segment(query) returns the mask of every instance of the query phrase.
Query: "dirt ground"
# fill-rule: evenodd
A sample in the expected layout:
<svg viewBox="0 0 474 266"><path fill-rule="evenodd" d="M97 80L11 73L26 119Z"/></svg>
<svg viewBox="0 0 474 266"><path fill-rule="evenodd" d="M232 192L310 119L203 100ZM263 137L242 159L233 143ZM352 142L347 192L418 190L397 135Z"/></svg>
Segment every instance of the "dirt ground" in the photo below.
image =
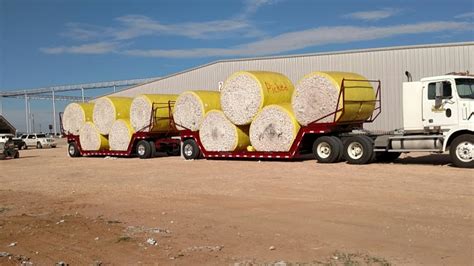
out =
<svg viewBox="0 0 474 266"><path fill-rule="evenodd" d="M21 159L0 161L0 265L17 265L22 262L51 265L60 262L71 265L148 264L210 265L296 263L340 265L345 263L409 265L417 264L434 265L472 265L474 248L474 170L451 168L447 156L427 156L423 154L404 156L394 163L357 166L340 163L332 165L317 164L314 160L290 162L266 161L237 161L207 160L185 161L178 157L165 157L146 160L119 158L67 158L65 145L53 149L21 151Z"/></svg>

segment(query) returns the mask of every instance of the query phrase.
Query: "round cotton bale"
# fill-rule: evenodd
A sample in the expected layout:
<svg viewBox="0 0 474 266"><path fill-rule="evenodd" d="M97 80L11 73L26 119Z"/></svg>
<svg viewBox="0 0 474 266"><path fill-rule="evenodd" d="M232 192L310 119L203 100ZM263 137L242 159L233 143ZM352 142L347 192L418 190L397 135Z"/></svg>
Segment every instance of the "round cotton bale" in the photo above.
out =
<svg viewBox="0 0 474 266"><path fill-rule="evenodd" d="M92 121L93 112L94 104L92 103L70 103L65 109L63 114L62 119L63 128L65 132L70 134L79 135L80 130L86 122Z"/></svg>
<svg viewBox="0 0 474 266"><path fill-rule="evenodd" d="M130 121L126 119L119 119L114 122L112 127L108 136L109 145L111 150L118 151L125 151L128 149L132 136L135 132L131 125Z"/></svg>
<svg viewBox="0 0 474 266"><path fill-rule="evenodd" d="M269 105L263 108L256 117L250 126L250 141L254 149L258 151L289 151L300 128L300 126L296 120L292 111L291 106L288 102L284 104L274 105Z"/></svg>
<svg viewBox="0 0 474 266"><path fill-rule="evenodd" d="M230 121L237 125L246 125L250 124L260 110L266 105L290 102L294 87L290 80L285 76L279 73L260 71L241 71L233 74L225 81L221 91L221 105L223 111Z"/></svg>
<svg viewBox="0 0 474 266"><path fill-rule="evenodd" d="M178 95L168 94L147 94L145 95L141 95L133 99L130 109L130 119L131 125L135 131L151 132L166 131L170 130L170 122L168 118L170 117L168 102L177 100ZM155 104L154 108L156 108L154 116L154 121L153 125L150 125L153 106L154 102Z"/></svg>
<svg viewBox="0 0 474 266"><path fill-rule="evenodd" d="M177 127L179 130L188 129L194 131L198 130L205 115L209 111L215 109L220 109L220 93L215 91L187 91L181 94L180 94L176 101L174 108L173 117Z"/></svg>
<svg viewBox="0 0 474 266"><path fill-rule="evenodd" d="M306 125L327 115L343 107L342 98L338 105L338 99L341 88L342 78L349 79L366 80L366 78L358 74L345 72L313 72L303 77L297 84L292 97L292 105L294 112L296 118L301 125ZM375 106L375 94L372 85L368 82L344 81L345 91L345 111L343 115L341 110L335 116L331 115L317 122L326 122L361 121L365 120L371 116ZM355 101L365 101L363 102L353 102Z"/></svg>
<svg viewBox="0 0 474 266"><path fill-rule="evenodd" d="M248 126L236 126L229 120L228 120L223 112L218 110L211 110L206 115L200 127L199 132L200 139L202 144L207 151L234 151L245 150L250 143L248 132Z"/></svg>
<svg viewBox="0 0 474 266"><path fill-rule="evenodd" d="M86 151L95 151L107 149L109 148L107 137L101 135L99 131L95 125L91 122L86 122L83 126L80 131L79 138L82 149Z"/></svg>
<svg viewBox="0 0 474 266"><path fill-rule="evenodd" d="M130 114L130 110L132 99L127 97L102 97L96 101L94 106L93 113L93 119L94 123L101 134L105 135L109 134L109 132L115 120L120 119L128 119Z"/></svg>

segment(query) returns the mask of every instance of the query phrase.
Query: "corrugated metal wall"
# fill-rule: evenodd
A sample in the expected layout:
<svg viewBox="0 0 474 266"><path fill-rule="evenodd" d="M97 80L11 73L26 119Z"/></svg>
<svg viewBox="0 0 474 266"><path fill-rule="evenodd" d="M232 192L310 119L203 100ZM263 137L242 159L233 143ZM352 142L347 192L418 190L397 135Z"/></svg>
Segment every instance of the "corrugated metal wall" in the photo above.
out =
<svg viewBox="0 0 474 266"><path fill-rule="evenodd" d="M414 81L424 77L440 75L450 72L463 72L467 70L474 72L474 42L453 44L421 46L402 47L321 54L303 55L283 57L257 58L220 61L169 76L150 83L137 86L114 94L118 96L133 96L144 93L180 93L186 90L198 89L217 90L218 82L223 81L233 72L241 70L263 70L280 72L286 75L295 83L307 73L320 70L356 72L370 79L380 79L382 83L382 113L373 124L365 126L370 129L389 130L402 127L401 96L402 82L406 80L404 73L407 70L412 73Z"/></svg>

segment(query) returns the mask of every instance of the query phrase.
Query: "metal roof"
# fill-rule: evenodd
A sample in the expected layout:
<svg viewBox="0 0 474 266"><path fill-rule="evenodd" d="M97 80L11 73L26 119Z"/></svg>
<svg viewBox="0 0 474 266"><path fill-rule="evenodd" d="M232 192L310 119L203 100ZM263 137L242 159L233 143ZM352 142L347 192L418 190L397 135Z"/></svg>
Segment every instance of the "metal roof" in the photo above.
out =
<svg viewBox="0 0 474 266"><path fill-rule="evenodd" d="M330 55L347 54L362 53L371 52L386 51L403 50L412 49L427 48L446 47L463 46L474 45L474 41L470 42L464 42L448 43L434 44L412 45L375 48L359 49L338 51L314 53L296 54L273 56L252 57L244 58L226 59L218 60L205 64L194 67L178 72L165 76L161 77L151 81L140 84L135 85L128 88L126 90L130 89L157 81L162 80L196 70L202 68L221 63L237 62L242 61L252 61L274 59L294 58L303 57L319 56ZM104 95L109 95L114 93L106 94Z"/></svg>

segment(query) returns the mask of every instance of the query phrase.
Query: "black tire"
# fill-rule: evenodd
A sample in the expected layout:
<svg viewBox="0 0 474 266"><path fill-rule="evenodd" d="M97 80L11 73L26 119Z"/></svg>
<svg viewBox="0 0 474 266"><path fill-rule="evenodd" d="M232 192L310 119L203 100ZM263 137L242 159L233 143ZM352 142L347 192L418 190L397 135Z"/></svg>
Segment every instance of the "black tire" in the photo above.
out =
<svg viewBox="0 0 474 266"><path fill-rule="evenodd" d="M314 141L312 150L314 156L319 163L332 163L339 162L342 157L343 146L342 142L339 138L332 136L323 136L318 138Z"/></svg>
<svg viewBox="0 0 474 266"><path fill-rule="evenodd" d="M139 157L139 158L144 159L150 158L151 156L151 152L152 152L150 143L149 142L145 140L140 140L142 141L139 141L136 147L136 152Z"/></svg>
<svg viewBox="0 0 474 266"><path fill-rule="evenodd" d="M152 158L155 157L156 153L156 146L154 141L149 141L150 147L150 157L148 158Z"/></svg>
<svg viewBox="0 0 474 266"><path fill-rule="evenodd" d="M198 159L200 156L200 150L197 144L194 139L188 139L183 142L183 144L182 153L184 158L187 160Z"/></svg>
<svg viewBox="0 0 474 266"><path fill-rule="evenodd" d="M355 136L350 137L345 141L344 146L344 156L349 164L367 164L373 161L375 156L375 152L373 150L373 141L370 137L363 135Z"/></svg>
<svg viewBox="0 0 474 266"><path fill-rule="evenodd" d="M80 154L77 144L74 142L72 142L68 144L68 155L71 157L79 157L80 155Z"/></svg>
<svg viewBox="0 0 474 266"><path fill-rule="evenodd" d="M464 135L457 136L452 142L450 146L450 155L452 163L456 166L462 168L474 168L474 162L473 158L474 148L474 135L470 134L462 134Z"/></svg>
<svg viewBox="0 0 474 266"><path fill-rule="evenodd" d="M14 158L16 159L20 157L20 155L18 150L16 150L13 157Z"/></svg>
<svg viewBox="0 0 474 266"><path fill-rule="evenodd" d="M41 143L39 142L37 142L36 147L38 149L42 149L43 147Z"/></svg>
<svg viewBox="0 0 474 266"><path fill-rule="evenodd" d="M28 149L28 146L25 144L27 143L23 144L23 146L22 146L24 150Z"/></svg>
<svg viewBox="0 0 474 266"><path fill-rule="evenodd" d="M386 162L384 163L392 162L400 157L401 153L402 152L376 152L375 156L375 160L378 162Z"/></svg>

